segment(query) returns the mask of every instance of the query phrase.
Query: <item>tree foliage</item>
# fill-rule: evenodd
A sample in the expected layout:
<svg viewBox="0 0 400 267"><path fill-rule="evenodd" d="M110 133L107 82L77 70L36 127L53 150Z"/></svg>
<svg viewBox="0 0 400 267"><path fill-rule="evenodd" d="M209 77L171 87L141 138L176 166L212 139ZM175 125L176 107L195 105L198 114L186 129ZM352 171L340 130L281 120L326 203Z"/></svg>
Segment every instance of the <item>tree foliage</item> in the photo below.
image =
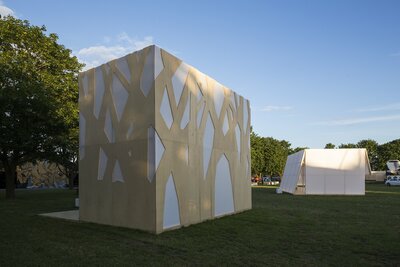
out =
<svg viewBox="0 0 400 267"><path fill-rule="evenodd" d="M335 145L331 143L327 143L325 146L325 149L334 149L335 147Z"/></svg>
<svg viewBox="0 0 400 267"><path fill-rule="evenodd" d="M295 153L296 153L303 150L308 149L310 148L308 147L297 147L292 149L291 147L289 150L289 155Z"/></svg>
<svg viewBox="0 0 400 267"><path fill-rule="evenodd" d="M357 145L358 148L364 148L367 150L369 159L370 160L371 168L374 170L380 169L379 163L378 148L379 144L374 140L370 139L366 139L358 142Z"/></svg>
<svg viewBox="0 0 400 267"><path fill-rule="evenodd" d="M265 169L264 152L264 148L262 140L262 138L255 133L253 131L251 127L250 141L251 145L251 170L252 174L259 174Z"/></svg>
<svg viewBox="0 0 400 267"><path fill-rule="evenodd" d="M34 26L25 20L20 20L10 16L0 19L0 156L6 175L6 197L13 199L14 195L16 166L37 159L47 159L52 156L60 141L66 136L73 135L70 131L72 126L77 124L78 113L77 104L78 95L77 74L82 66L75 57L71 55L71 51L58 43L58 36L53 33L46 35L46 28Z"/></svg>
<svg viewBox="0 0 400 267"><path fill-rule="evenodd" d="M349 143L345 144L340 144L338 148L358 148L357 144Z"/></svg>
<svg viewBox="0 0 400 267"><path fill-rule="evenodd" d="M383 170L387 169L386 168L386 162L389 160L400 160L400 139L397 139L378 146L377 150L378 160L377 158L377 163L378 169Z"/></svg>
<svg viewBox="0 0 400 267"><path fill-rule="evenodd" d="M58 165L61 172L68 178L69 182L69 188L73 190L73 182L75 177L78 172L78 162L79 140L79 122L77 118L76 120L71 123L67 131L58 136L52 144L53 148L50 148L47 158Z"/></svg>
<svg viewBox="0 0 400 267"><path fill-rule="evenodd" d="M276 176L274 175L282 176L286 161L288 155L299 151L306 148L291 148L291 144L287 141L283 140L278 140L271 137L261 137L252 131L250 138L251 144L252 174L255 175L265 175Z"/></svg>

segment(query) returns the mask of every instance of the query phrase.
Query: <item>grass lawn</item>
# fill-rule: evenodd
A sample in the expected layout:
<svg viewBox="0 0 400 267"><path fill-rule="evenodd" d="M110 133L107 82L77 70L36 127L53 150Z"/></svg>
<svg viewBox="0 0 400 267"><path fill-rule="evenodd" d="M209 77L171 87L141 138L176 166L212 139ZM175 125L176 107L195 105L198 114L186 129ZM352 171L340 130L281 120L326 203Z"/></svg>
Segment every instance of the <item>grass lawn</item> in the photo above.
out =
<svg viewBox="0 0 400 267"><path fill-rule="evenodd" d="M253 188L253 210L242 213L164 233L158 236L141 231L93 224L72 222L42 217L36 214L73 209L75 192L64 190L17 191L17 199L10 201L4 199L4 191L0 191L0 266L31 265L39 266L56 265L154 265L167 266L174 265L221 265L225 266L236 265L320 266L324 265L347 266L383 265L400 266L400 187L386 187L381 184L367 184L367 196L308 196L276 195L273 187Z"/></svg>

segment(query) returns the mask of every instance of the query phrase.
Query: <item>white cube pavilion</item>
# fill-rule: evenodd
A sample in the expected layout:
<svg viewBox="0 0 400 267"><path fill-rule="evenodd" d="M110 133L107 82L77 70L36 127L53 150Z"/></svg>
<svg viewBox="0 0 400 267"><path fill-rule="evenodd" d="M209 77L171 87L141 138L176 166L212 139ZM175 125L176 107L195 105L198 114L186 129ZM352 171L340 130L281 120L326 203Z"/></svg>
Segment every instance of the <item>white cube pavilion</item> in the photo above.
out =
<svg viewBox="0 0 400 267"><path fill-rule="evenodd" d="M251 209L250 164L250 108L249 101L157 46L151 46L79 74L80 102L80 151L79 174L80 220L104 224L140 229L157 233L226 215Z"/></svg>

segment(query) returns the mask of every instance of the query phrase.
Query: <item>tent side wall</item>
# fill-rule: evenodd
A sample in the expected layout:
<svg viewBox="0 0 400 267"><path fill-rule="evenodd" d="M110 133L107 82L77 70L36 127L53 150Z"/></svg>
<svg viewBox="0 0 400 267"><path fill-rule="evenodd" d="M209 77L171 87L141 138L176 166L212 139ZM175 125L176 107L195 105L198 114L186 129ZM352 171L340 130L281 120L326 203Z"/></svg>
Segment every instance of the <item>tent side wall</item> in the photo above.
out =
<svg viewBox="0 0 400 267"><path fill-rule="evenodd" d="M368 162L365 149L306 149L305 166L306 180L305 193L310 195L314 194L341 195L365 195L365 183L366 165Z"/></svg>
<svg viewBox="0 0 400 267"><path fill-rule="evenodd" d="M302 166L304 158L304 150L298 152L288 156L284 171L282 182L282 183L280 187L283 192L285 192L293 194L299 193L297 189L298 182L302 172Z"/></svg>

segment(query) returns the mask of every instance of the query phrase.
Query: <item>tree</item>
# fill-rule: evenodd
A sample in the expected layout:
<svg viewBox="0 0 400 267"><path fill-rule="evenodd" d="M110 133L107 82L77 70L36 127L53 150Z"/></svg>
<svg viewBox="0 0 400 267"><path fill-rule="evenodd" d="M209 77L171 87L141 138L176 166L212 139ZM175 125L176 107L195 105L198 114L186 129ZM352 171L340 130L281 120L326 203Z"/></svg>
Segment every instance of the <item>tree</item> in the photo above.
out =
<svg viewBox="0 0 400 267"><path fill-rule="evenodd" d="M290 151L290 146L291 146L289 142L284 140L278 140L271 137L260 137L260 150L262 154L262 157L264 164L262 167L260 172L264 174L271 175L269 176L277 175L282 176L283 172L286 162L287 157Z"/></svg>
<svg viewBox="0 0 400 267"><path fill-rule="evenodd" d="M310 148L308 147L297 147L292 149L291 147L289 150L289 155L295 153L296 153L303 150L308 149Z"/></svg>
<svg viewBox="0 0 400 267"><path fill-rule="evenodd" d="M335 149L335 145L332 143L328 143L325 145L325 149Z"/></svg>
<svg viewBox="0 0 400 267"><path fill-rule="evenodd" d="M33 26L26 20L20 20L10 16L0 19L0 158L6 174L6 198L15 198L15 175L17 166L36 159L46 159L54 152L61 137L70 131L70 126L77 121L78 115L77 103L78 93L77 74L83 65L79 63L76 57L72 56L70 50L57 43L58 36L52 33L46 36L46 27Z"/></svg>
<svg viewBox="0 0 400 267"><path fill-rule="evenodd" d="M288 154L292 153L291 145L288 141L282 140L278 140L271 137L261 137L252 131L251 127L251 133L250 137L251 145L251 154L252 164L251 168L252 174L263 175L282 175L286 162Z"/></svg>
<svg viewBox="0 0 400 267"><path fill-rule="evenodd" d="M53 149L49 150L51 151L48 156L49 159L54 162L58 165L59 169L68 179L69 189L73 189L74 179L78 172L78 162L79 140L79 123L77 119L76 122L63 134L59 136L53 144Z"/></svg>
<svg viewBox="0 0 400 267"><path fill-rule="evenodd" d="M251 127L250 141L251 145L251 162L252 162L251 166L251 170L252 174L259 174L263 172L264 166L265 165L263 153L264 153L263 148L262 141L263 141L261 137L256 134Z"/></svg>
<svg viewBox="0 0 400 267"><path fill-rule="evenodd" d="M376 169L385 170L386 168L386 162L389 160L400 160L400 139L397 139L392 141L378 146L377 152L378 156L378 164L377 162L378 168Z"/></svg>
<svg viewBox="0 0 400 267"><path fill-rule="evenodd" d="M349 144L343 144L339 145L339 149L344 148L358 148L357 144L347 143Z"/></svg>
<svg viewBox="0 0 400 267"><path fill-rule="evenodd" d="M379 169L378 149L379 144L374 140L370 139L364 139L366 140L361 140L357 143L357 147L360 148L364 148L367 150L372 170L375 170Z"/></svg>
<svg viewBox="0 0 400 267"><path fill-rule="evenodd" d="M283 140L278 140L268 136L265 140L265 157L264 157L266 164L265 173L272 176L277 175L282 177L284 169L286 162L288 154L289 156L290 148L291 144L287 141Z"/></svg>

